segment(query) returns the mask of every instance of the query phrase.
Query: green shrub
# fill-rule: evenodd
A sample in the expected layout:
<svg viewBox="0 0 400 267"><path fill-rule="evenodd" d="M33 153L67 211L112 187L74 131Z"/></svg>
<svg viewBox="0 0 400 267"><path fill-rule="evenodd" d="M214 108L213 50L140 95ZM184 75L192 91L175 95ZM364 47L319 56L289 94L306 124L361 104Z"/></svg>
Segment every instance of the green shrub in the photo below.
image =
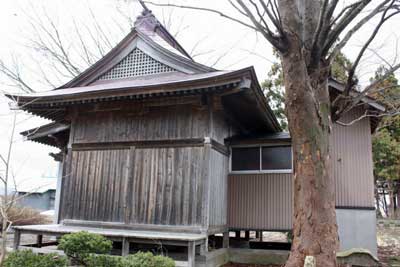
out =
<svg viewBox="0 0 400 267"><path fill-rule="evenodd" d="M15 251L9 254L8 255L4 263L4 267L64 267L68 266L68 262L66 257L55 254L47 254L41 255L33 253L31 250L18 250L20 251Z"/></svg>
<svg viewBox="0 0 400 267"><path fill-rule="evenodd" d="M155 256L149 252L145 253L141 252L125 257L106 255L100 255L92 254L86 258L86 262L88 267L175 267L175 262L171 259L167 257L159 256Z"/></svg>
<svg viewBox="0 0 400 267"><path fill-rule="evenodd" d="M106 255L100 255L102 254L106 254L110 252L112 248L112 241L109 240L97 234L93 234L86 232L79 232L76 233L64 235L60 240L58 248L64 251L67 256L85 266L92 267L174 267L175 263L173 260L167 257L160 256L156 256L149 252L145 253L141 252L125 257ZM31 266L23 266L27 267Z"/></svg>
<svg viewBox="0 0 400 267"><path fill-rule="evenodd" d="M100 235L86 232L85 231L64 235L60 240L58 248L64 251L67 256L77 261L81 264L87 266L86 260L90 254L105 254L110 252L112 248L112 241L111 241Z"/></svg>
<svg viewBox="0 0 400 267"><path fill-rule="evenodd" d="M127 266L124 264L125 258L118 256L105 255L91 254L86 259L86 263L88 267L123 267Z"/></svg>
<svg viewBox="0 0 400 267"><path fill-rule="evenodd" d="M170 258L162 256L155 256L150 252L138 252L138 253L131 255L127 256L126 259L127 265L123 267L175 267L175 261Z"/></svg>

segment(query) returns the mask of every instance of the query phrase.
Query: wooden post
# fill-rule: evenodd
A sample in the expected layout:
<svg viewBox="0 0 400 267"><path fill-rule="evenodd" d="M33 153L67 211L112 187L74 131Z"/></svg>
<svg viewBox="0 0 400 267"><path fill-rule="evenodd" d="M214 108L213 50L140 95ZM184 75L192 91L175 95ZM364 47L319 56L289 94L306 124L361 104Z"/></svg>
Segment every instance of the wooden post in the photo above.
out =
<svg viewBox="0 0 400 267"><path fill-rule="evenodd" d="M200 246L200 255L205 256L208 251L208 238L206 238L205 240L204 238L204 244L203 242Z"/></svg>
<svg viewBox="0 0 400 267"><path fill-rule="evenodd" d="M229 232L224 232L223 235L223 248L229 248Z"/></svg>
<svg viewBox="0 0 400 267"><path fill-rule="evenodd" d="M240 236L241 232L239 231L235 231L235 236L236 238L240 238Z"/></svg>
<svg viewBox="0 0 400 267"><path fill-rule="evenodd" d="M129 242L128 238L123 237L122 242L122 256L126 256L129 255Z"/></svg>
<svg viewBox="0 0 400 267"><path fill-rule="evenodd" d="M248 240L250 239L250 231L245 231L245 239Z"/></svg>
<svg viewBox="0 0 400 267"><path fill-rule="evenodd" d="M260 241L263 242L263 231L260 231L259 233L260 237Z"/></svg>
<svg viewBox="0 0 400 267"><path fill-rule="evenodd" d="M195 267L195 242L193 241L189 241L188 244L188 267Z"/></svg>
<svg viewBox="0 0 400 267"><path fill-rule="evenodd" d="M43 243L43 235L39 234L37 236L37 242L36 243L38 248L41 248Z"/></svg>
<svg viewBox="0 0 400 267"><path fill-rule="evenodd" d="M256 231L256 237L257 239L260 238L260 231Z"/></svg>
<svg viewBox="0 0 400 267"><path fill-rule="evenodd" d="M18 250L20 244L21 234L20 230L15 230L14 235L14 241L13 246L14 250Z"/></svg>

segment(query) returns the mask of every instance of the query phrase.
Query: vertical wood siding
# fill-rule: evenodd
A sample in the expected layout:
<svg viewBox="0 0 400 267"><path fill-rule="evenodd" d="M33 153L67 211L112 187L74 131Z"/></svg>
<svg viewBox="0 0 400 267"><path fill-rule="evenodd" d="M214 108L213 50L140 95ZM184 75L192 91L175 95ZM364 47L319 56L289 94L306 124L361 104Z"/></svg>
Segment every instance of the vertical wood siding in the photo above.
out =
<svg viewBox="0 0 400 267"><path fill-rule="evenodd" d="M92 220L110 222L124 222L125 208L126 204L125 200L129 171L130 154L128 149L122 149L120 150L109 150L73 151L63 180L63 191L62 212L61 219Z"/></svg>
<svg viewBox="0 0 400 267"><path fill-rule="evenodd" d="M162 107L155 108L148 110L144 110L132 114L117 112L110 112L92 113L88 115L81 115L75 120L73 130L73 143L108 142L116 142L146 140L178 139L183 138L202 138L206 136L209 128L207 111L189 106L182 105L168 108Z"/></svg>
<svg viewBox="0 0 400 267"><path fill-rule="evenodd" d="M235 175L231 174L228 179L229 183L228 193L228 224L230 228L259 230L286 230L292 228L292 174L240 174Z"/></svg>
<svg viewBox="0 0 400 267"><path fill-rule="evenodd" d="M374 207L374 193L373 170L371 132L369 119L364 119L350 126L341 126L335 123L331 136L331 147L332 169L335 181L336 203L337 206ZM363 114L363 110L357 110L344 116L340 121L349 122L357 118Z"/></svg>
<svg viewBox="0 0 400 267"><path fill-rule="evenodd" d="M209 209L209 226L227 226L227 221L228 181L228 157L212 149L210 152L210 178L209 176L210 182L209 188L210 192Z"/></svg>
<svg viewBox="0 0 400 267"><path fill-rule="evenodd" d="M202 207L203 181L202 177L203 157L203 152L204 148L199 147L187 148L169 148L135 149L133 178L128 188L129 196L128 206L130 210L128 223L150 224L183 225L201 225L202 221Z"/></svg>
<svg viewBox="0 0 400 267"><path fill-rule="evenodd" d="M138 224L198 226L202 225L204 213L202 200L203 190L203 147L165 148L129 148L117 150L102 150L72 151L71 159L63 187L63 196L62 219L87 220L91 221L122 222L128 224Z"/></svg>

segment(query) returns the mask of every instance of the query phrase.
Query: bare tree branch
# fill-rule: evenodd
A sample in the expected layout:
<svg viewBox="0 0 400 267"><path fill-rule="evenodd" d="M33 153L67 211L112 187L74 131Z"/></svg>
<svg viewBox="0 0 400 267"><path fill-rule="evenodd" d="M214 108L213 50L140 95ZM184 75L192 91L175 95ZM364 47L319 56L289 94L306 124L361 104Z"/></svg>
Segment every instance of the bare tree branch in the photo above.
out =
<svg viewBox="0 0 400 267"><path fill-rule="evenodd" d="M372 0L362 0L355 3L353 7L352 5L349 9L342 17L338 22L336 26L331 30L327 36L326 40L323 47L321 54L323 56L327 55L329 51L332 46L337 40L339 36L345 29L360 13L371 1Z"/></svg>
<svg viewBox="0 0 400 267"><path fill-rule="evenodd" d="M331 53L329 57L330 59L331 60L336 57L336 56L340 50L344 47L355 33L363 26L375 16L380 13L383 9L383 7L391 0L386 0L379 5L366 16L362 19L354 26L350 29L339 43L333 48ZM330 48L327 47L323 50L328 51Z"/></svg>
<svg viewBox="0 0 400 267"><path fill-rule="evenodd" d="M366 118L371 117L377 118L384 117L390 117L398 115L400 115L400 111L391 112L389 113L371 114L368 113L368 110L366 110L366 112L362 115L355 119L349 122L342 122L338 120L337 119L336 123L342 126L350 126Z"/></svg>
<svg viewBox="0 0 400 267"><path fill-rule="evenodd" d="M383 24L389 19L393 16L399 13L400 13L400 11L396 11L392 13L387 16L388 12L392 7L396 0L392 0L388 7L387 6L385 10L383 13L379 22L372 33L368 39L364 44L357 56L357 57L348 73L348 77L344 93L346 96L349 95L350 91L354 85L355 83L353 79L355 74L356 69L359 63L365 52L371 43L375 38Z"/></svg>
<svg viewBox="0 0 400 267"><path fill-rule="evenodd" d="M246 14L256 27L258 29L257 31L261 33L275 48L282 52L286 49L286 45L284 44L283 40L284 39L279 36L274 35L272 31L271 31L266 23L265 27L262 26L258 21L250 10L247 6L242 0L236 0L243 9ZM258 17L259 15L262 19L262 15L259 12L257 7L256 5L256 9L258 13Z"/></svg>
<svg viewBox="0 0 400 267"><path fill-rule="evenodd" d="M207 8L191 6L182 5L168 4L155 3L150 1L142 1L151 5L165 7L175 7L184 9L188 9L202 11L210 12L221 16L229 20L233 21L249 28L253 30L258 31L258 29L254 26L226 14L220 11L209 8Z"/></svg>
<svg viewBox="0 0 400 267"><path fill-rule="evenodd" d="M268 4L264 4L266 3L262 0L259 1L263 7L269 18L276 28L281 35L283 35L283 31L282 26L280 19L280 17L276 15L279 12L275 12L271 0L268 0ZM269 7L270 5L271 9Z"/></svg>
<svg viewBox="0 0 400 267"><path fill-rule="evenodd" d="M4 75L9 79L24 92L31 93L36 91L23 79L19 70L18 63L13 58L14 63L13 65L13 69L12 69L6 65L4 61L0 59L0 72Z"/></svg>

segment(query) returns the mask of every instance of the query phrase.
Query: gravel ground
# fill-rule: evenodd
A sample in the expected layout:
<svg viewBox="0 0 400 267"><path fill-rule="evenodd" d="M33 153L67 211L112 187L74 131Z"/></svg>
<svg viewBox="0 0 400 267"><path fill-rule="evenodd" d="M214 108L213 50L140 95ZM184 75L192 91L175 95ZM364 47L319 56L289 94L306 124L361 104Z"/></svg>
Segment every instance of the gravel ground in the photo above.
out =
<svg viewBox="0 0 400 267"><path fill-rule="evenodd" d="M400 267L400 227L388 227L378 226L377 229L378 253L378 257L383 267Z"/></svg>

